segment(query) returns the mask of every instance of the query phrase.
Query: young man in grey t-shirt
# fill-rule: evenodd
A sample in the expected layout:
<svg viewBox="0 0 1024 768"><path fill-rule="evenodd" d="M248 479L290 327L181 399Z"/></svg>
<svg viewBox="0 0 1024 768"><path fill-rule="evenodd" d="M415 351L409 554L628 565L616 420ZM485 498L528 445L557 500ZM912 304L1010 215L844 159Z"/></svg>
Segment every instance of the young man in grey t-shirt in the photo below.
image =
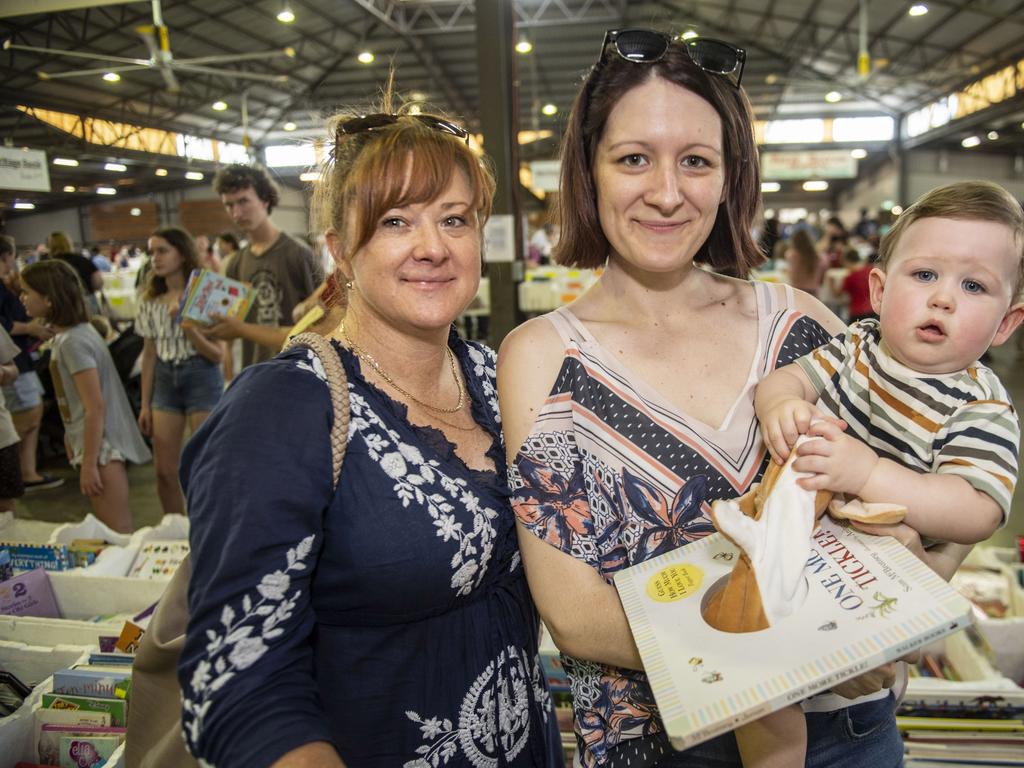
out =
<svg viewBox="0 0 1024 768"><path fill-rule="evenodd" d="M296 305L313 293L321 279L319 264L308 247L275 226L269 215L280 200L278 190L263 169L244 165L231 165L219 171L212 183L234 223L247 236L248 244L235 255L226 271L228 277L252 283L256 289L254 299L246 319L226 318L209 329L209 336L223 340L242 339L242 367L272 358L280 349L292 324L292 311Z"/></svg>

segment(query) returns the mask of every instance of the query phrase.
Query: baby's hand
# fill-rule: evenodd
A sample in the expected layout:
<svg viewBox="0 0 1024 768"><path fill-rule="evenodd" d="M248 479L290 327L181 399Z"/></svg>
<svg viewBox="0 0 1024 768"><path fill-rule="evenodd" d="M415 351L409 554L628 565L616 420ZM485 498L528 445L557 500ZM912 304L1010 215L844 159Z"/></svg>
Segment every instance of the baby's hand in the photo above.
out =
<svg viewBox="0 0 1024 768"><path fill-rule="evenodd" d="M806 441L798 450L799 457L792 466L798 471L813 473L813 477L799 479L798 484L806 490L825 490L857 496L867 482L879 458L873 449L853 436L847 435L834 422L820 421L808 430L810 435L824 439Z"/></svg>
<svg viewBox="0 0 1024 768"><path fill-rule="evenodd" d="M780 464L784 463L798 437L808 431L812 420L825 418L824 414L814 405L800 398L789 398L780 401L769 409L760 420L760 427L763 438L770 453L775 461Z"/></svg>

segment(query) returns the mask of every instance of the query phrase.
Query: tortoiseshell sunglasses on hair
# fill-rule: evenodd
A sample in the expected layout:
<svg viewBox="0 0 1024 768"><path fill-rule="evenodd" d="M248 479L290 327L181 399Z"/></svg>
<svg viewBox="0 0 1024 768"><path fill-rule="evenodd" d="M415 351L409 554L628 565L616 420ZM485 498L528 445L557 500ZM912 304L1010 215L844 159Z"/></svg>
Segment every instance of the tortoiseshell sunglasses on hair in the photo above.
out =
<svg viewBox="0 0 1024 768"><path fill-rule="evenodd" d="M352 118L338 125L336 139L340 140L343 136L376 130L396 123L404 117L412 117L432 129L452 135L469 143L469 132L456 124L435 116L422 114L416 115L398 115L383 113L376 113Z"/></svg>
<svg viewBox="0 0 1024 768"><path fill-rule="evenodd" d="M693 63L704 71L714 74L735 77L732 81L736 87L740 86L745 63L745 50L720 40L699 37L686 40L679 37L648 29L607 30L597 63L603 62L609 44L614 44L613 48L617 55L630 62L650 64L660 61L666 54L672 42L680 42Z"/></svg>

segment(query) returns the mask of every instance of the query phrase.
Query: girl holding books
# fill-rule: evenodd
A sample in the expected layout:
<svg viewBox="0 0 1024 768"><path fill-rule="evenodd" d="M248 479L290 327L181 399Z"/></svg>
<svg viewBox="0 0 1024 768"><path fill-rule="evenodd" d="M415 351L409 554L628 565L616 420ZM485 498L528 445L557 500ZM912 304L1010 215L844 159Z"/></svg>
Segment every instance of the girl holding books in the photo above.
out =
<svg viewBox="0 0 1024 768"><path fill-rule="evenodd" d="M72 268L62 261L51 259L30 265L22 271L21 299L28 316L49 323L55 333L51 351L50 370L65 431L65 445L70 463L80 470L81 492L89 498L97 518L119 532L131 532L132 522L128 499L127 461L142 463L150 460L150 453L135 423L131 408L108 348L88 320L81 281Z"/></svg>
<svg viewBox="0 0 1024 768"><path fill-rule="evenodd" d="M142 362L142 402L138 422L142 433L152 438L158 493L164 514L185 514L185 503L178 479L178 469L186 424L192 433L205 421L225 388L220 365L223 357L223 348L220 342L207 338L197 326L177 322L177 315L189 274L198 267L199 256L195 242L189 233L176 226L156 230L149 239L151 269L139 309L137 331L144 339Z"/></svg>

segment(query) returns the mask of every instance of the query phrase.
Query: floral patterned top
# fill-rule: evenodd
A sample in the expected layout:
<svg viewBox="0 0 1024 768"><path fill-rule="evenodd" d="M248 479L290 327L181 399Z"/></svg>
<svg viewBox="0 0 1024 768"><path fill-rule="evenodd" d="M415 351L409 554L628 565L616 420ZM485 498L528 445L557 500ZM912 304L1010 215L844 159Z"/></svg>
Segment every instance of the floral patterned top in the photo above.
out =
<svg viewBox="0 0 1024 768"><path fill-rule="evenodd" d="M482 346L463 342L453 333L449 341L464 372L476 421L494 437L489 452L498 472L470 470L439 431L409 424L405 407L363 379L357 359L337 344L349 378L351 417L347 450L338 489L332 490L329 432L332 412L322 364L309 350L294 350L243 371L184 452L181 472L190 514L193 573L189 594L191 619L179 670L184 699L183 725L188 746L207 766L267 766L292 749L315 740L331 742L349 768L546 768L562 764L556 720L538 657L538 619L525 582L508 501L504 457L494 384L494 353Z"/></svg>
<svg viewBox="0 0 1024 768"><path fill-rule="evenodd" d="M565 344L565 358L552 390L509 471L513 508L520 521L539 538L595 568L609 584L617 570L645 561L714 531L708 512L713 499L741 496L763 471L767 460L753 408L754 387L764 376L828 340L828 334L814 321L790 308L790 290L755 282L760 339L745 386L720 428L715 428L679 411L604 348L566 307L547 315ZM638 768L654 764L667 747L654 699L644 674L562 655L572 688L577 740L583 766L629 765Z"/></svg>

